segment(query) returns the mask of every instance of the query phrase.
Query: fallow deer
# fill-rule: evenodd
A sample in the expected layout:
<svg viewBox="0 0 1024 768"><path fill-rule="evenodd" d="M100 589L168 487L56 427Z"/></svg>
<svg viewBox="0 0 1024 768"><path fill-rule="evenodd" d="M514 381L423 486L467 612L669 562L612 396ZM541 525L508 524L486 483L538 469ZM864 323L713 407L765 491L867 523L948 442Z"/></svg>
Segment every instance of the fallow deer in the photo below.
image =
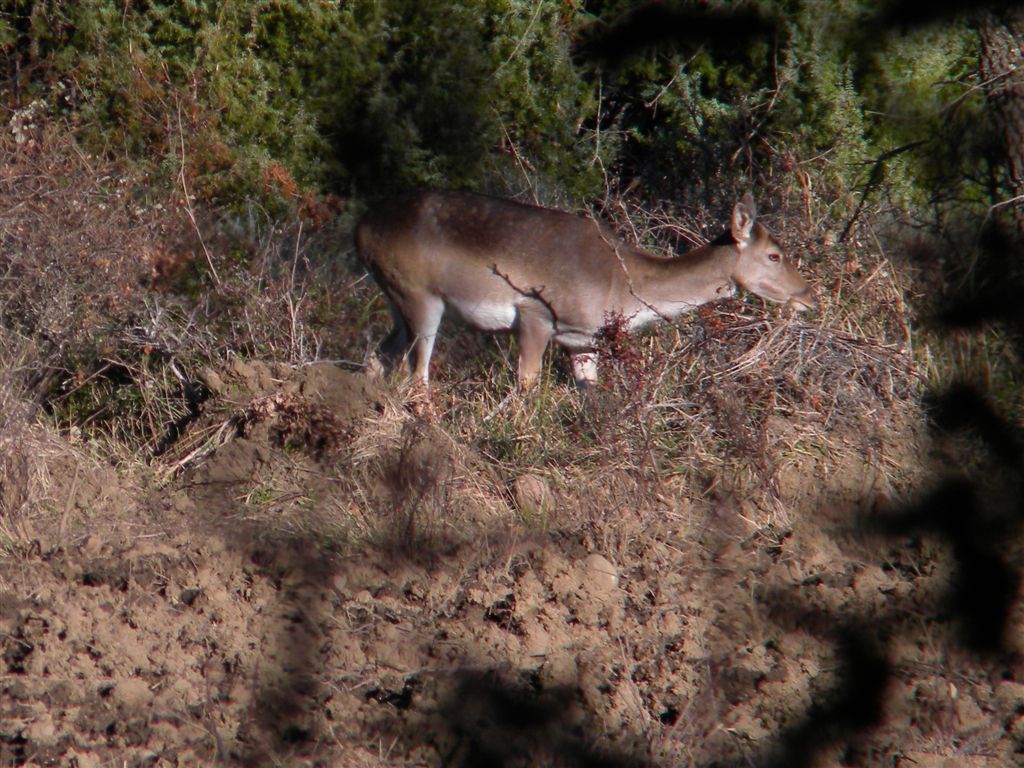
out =
<svg viewBox="0 0 1024 768"><path fill-rule="evenodd" d="M369 212L354 233L358 252L388 299L395 327L379 347L389 367L411 352L412 373L426 384L436 335L445 308L451 308L481 332L515 332L519 342L518 383L524 391L536 382L547 343L552 340L569 351L576 383L582 387L597 381L596 336L612 317L622 318L631 332L657 319L670 320L704 303L732 295L738 285L772 302L787 302L797 310L817 308L814 293L765 227L756 221L756 206L748 193L734 206L728 231L715 240L675 258L660 257L626 243L591 218L471 193L427 191L397 198Z"/></svg>

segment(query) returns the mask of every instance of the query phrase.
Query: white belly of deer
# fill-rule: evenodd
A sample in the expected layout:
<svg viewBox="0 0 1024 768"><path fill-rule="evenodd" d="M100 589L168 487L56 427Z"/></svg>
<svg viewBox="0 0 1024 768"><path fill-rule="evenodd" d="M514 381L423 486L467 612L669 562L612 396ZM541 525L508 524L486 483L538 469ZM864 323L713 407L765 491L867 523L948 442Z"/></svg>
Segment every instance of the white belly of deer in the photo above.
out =
<svg viewBox="0 0 1024 768"><path fill-rule="evenodd" d="M658 312L651 308L643 308L627 318L627 331L633 331L642 328L662 316Z"/></svg>
<svg viewBox="0 0 1024 768"><path fill-rule="evenodd" d="M485 301L467 301L452 297L447 302L469 323L480 330L493 332L510 330L514 327L517 313L517 309L513 303Z"/></svg>

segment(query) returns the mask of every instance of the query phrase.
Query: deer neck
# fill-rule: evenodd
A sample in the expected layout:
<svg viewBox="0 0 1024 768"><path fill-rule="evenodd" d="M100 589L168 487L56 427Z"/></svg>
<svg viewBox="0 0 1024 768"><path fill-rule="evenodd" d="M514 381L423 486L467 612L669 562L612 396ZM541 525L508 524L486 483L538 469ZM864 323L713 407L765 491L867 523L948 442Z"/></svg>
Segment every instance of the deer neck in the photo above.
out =
<svg viewBox="0 0 1024 768"><path fill-rule="evenodd" d="M736 285L732 275L739 254L734 245L721 245L716 242L696 249L678 257L666 259L647 254L638 254L631 282L630 293L639 313L638 318L647 315L639 325L660 316L665 319L673 318L710 301L731 296L735 293Z"/></svg>

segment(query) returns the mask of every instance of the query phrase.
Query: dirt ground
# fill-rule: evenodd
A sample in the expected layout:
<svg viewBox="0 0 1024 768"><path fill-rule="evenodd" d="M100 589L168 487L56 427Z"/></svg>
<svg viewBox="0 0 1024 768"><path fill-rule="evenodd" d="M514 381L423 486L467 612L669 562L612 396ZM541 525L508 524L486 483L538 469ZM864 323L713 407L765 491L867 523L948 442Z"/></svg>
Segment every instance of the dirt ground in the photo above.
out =
<svg viewBox="0 0 1024 768"><path fill-rule="evenodd" d="M188 461L153 467L148 478L127 477L89 457L88 445L57 447L36 459L48 487L48 504L13 524L9 552L0 563L0 764L71 766L317 765L576 766L878 766L937 768L1024 765L1024 674L1013 539L1004 531L994 543L967 526L928 525L912 498L904 503L864 464L824 475L810 456L781 479L786 513L767 523L748 503L722 492L701 498L673 483L631 494L614 476L571 487L542 475L510 476L433 426L443 414L419 414L361 376L325 364L292 371L242 362L206 378L215 396L237 408L233 420L198 424L209 440Z"/></svg>

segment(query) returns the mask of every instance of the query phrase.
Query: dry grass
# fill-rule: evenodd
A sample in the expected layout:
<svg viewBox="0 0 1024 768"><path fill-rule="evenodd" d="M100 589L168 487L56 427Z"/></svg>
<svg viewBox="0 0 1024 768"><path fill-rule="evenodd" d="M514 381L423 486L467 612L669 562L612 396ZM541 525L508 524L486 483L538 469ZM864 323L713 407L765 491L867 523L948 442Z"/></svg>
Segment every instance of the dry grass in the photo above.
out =
<svg viewBox="0 0 1024 768"><path fill-rule="evenodd" d="M508 523L508 509L501 478L485 460L443 428L434 418L417 413L423 395L406 388L407 397L388 395L383 400L383 411L363 421L352 443L345 462L348 468L345 490L352 500L351 513L364 540L413 556L444 549L472 539L489 530L502 529Z"/></svg>
<svg viewBox="0 0 1024 768"><path fill-rule="evenodd" d="M185 434L206 396L201 372L221 368L237 354L303 365L324 353L324 319L348 308L354 287L338 285L359 276L338 277L338 238L349 239L344 214L329 226L319 220L260 226L229 213L197 210L176 186L167 186L114 162L84 154L58 122L41 121L18 141L6 133L0 136L0 301L3 310L3 333L23 351L16 375L18 384L59 429L100 447L116 463L127 465L163 454ZM332 341L329 352L346 354L352 351ZM206 259L217 269L218 280L211 280Z"/></svg>
<svg viewBox="0 0 1024 768"><path fill-rule="evenodd" d="M3 306L3 332L22 349L16 373L17 385L63 429L91 436L98 425L107 425L108 447L137 444L138 434L158 434L180 408L169 395L181 387L160 364L160 352L147 326L145 285L159 269L162 235L166 233L167 210L147 201L143 181L110 162L84 154L57 125L44 124L33 129L31 140L19 143L6 136L0 142L0 227L0 300Z"/></svg>
<svg viewBox="0 0 1024 768"><path fill-rule="evenodd" d="M48 546L66 548L89 524L90 501L116 493L103 457L89 444L83 443L80 430L63 436L40 418L40 408L31 398L26 385L26 372L36 370L37 360L32 349L26 350L7 337L0 344L0 553L25 557L38 556L45 540Z"/></svg>
<svg viewBox="0 0 1024 768"><path fill-rule="evenodd" d="M776 228L818 290L822 309L807 319L749 298L721 302L635 338L608 328L601 385L586 397L569 386L562 356L551 355L541 387L527 398L505 397L513 387L509 343L467 333L439 345L435 388L428 404L401 388L342 451L352 467L346 487L355 500L341 505L356 539L378 539L389 526L403 547L411 547L425 533L505 514L508 488L523 474L538 474L560 501L561 525L613 521L623 508L660 515L678 508L678 499L753 499L745 511L754 527L784 521L793 478L851 463L866 462L892 486L908 471L892 448L915 423L921 384L916 372L900 276L866 225L846 248L828 246L809 223ZM344 269L348 219L308 232L301 221L250 233L197 211L137 201L140 181L78 153L73 144L42 133L31 147L2 144L8 170L0 181L0 227L8 284L20 287L4 295L6 327L37 345L18 374L62 430L79 433L121 464L156 460L164 478L212 453L247 424L270 419L256 413L273 391L252 392L230 405L209 381L240 355L299 367L320 356L356 363L383 325L373 288L360 273ZM651 246L679 249L716 236L723 225L704 211L666 205L646 210L630 198L609 196L602 209L624 237ZM306 441L332 432L316 413L277 404L272 418ZM206 255L217 267L217 284L201 281ZM473 502L454 510L452 489Z"/></svg>
<svg viewBox="0 0 1024 768"><path fill-rule="evenodd" d="M40 502L47 484L47 455L49 451L49 441L44 430L35 423L34 408L27 398L18 377L17 363L5 355L0 360L0 548L4 548L23 538L18 529L21 518Z"/></svg>

